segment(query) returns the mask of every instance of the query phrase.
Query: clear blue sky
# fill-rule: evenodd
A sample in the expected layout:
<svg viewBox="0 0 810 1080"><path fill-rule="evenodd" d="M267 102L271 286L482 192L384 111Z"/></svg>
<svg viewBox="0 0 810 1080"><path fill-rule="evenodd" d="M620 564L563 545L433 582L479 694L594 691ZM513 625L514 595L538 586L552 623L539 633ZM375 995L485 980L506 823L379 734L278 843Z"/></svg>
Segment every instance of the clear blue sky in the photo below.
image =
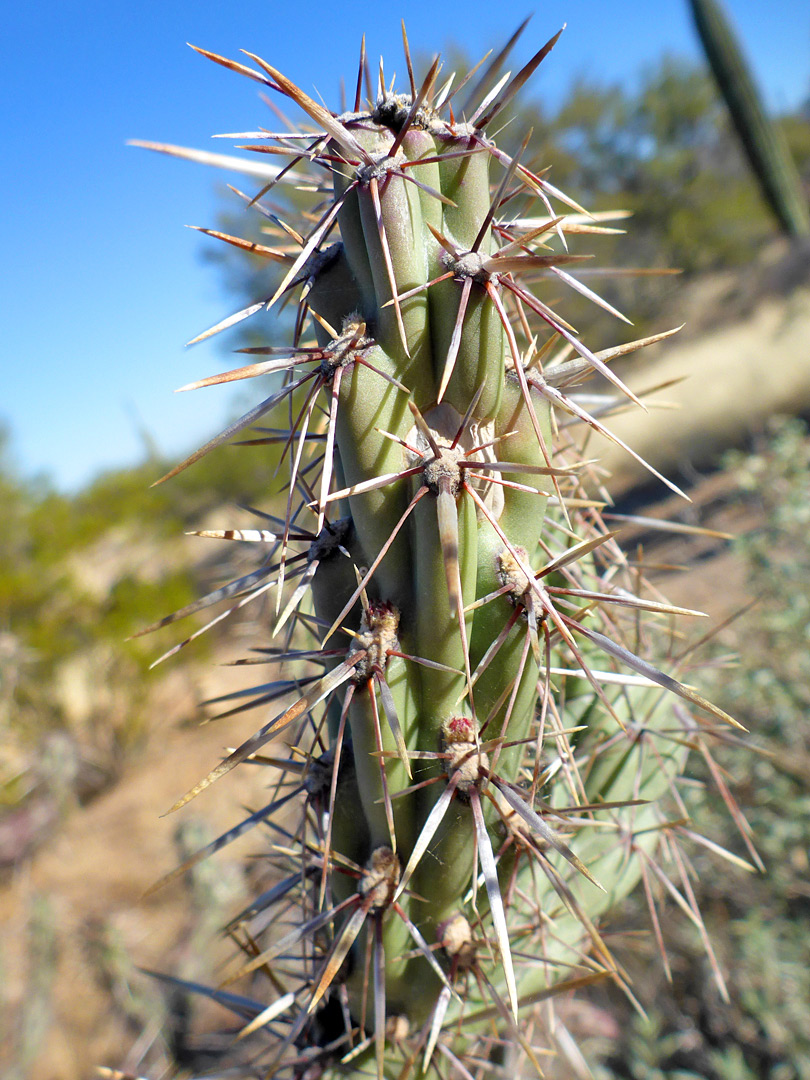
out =
<svg viewBox="0 0 810 1080"><path fill-rule="evenodd" d="M222 351L213 343L184 350L184 341L229 312L233 300L222 293L215 272L200 262L206 240L183 224L215 225L217 172L125 146L126 138L144 138L227 151L228 146L208 141L213 132L250 129L267 121L255 84L206 62L185 46L186 40L233 57L241 47L260 54L306 89L317 88L328 102L336 102L340 76L353 77L361 32L366 31L370 55L392 57L386 68L402 71L399 21L405 15L413 51L432 52L455 40L476 58L503 39L532 7L478 0L449 4L413 0L408 5L240 0L236 3L172 1L125 5L106 0L34 0L9 6L2 21L0 104L5 118L2 145L2 379L0 418L11 430L13 459L24 474L47 473L63 489L74 489L102 469L138 461L143 448L138 430L148 431L162 450L179 455L216 432L227 411L227 390L172 395L176 386L222 368ZM517 53L522 62L565 22L568 29L532 86L555 103L578 74L610 81L631 80L666 51L693 58L699 55L685 0L544 0L538 7ZM810 94L810 9L805 0L726 0L771 108L791 108ZM368 14L376 7L385 13L374 22Z"/></svg>

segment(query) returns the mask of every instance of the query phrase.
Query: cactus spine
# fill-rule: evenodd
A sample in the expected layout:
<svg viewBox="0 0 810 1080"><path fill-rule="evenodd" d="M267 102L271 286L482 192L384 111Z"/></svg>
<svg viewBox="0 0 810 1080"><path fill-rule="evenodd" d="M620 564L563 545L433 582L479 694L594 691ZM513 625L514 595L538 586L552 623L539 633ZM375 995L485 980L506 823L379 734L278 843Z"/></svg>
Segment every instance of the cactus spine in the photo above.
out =
<svg viewBox="0 0 810 1080"><path fill-rule="evenodd" d="M287 167L268 169L269 188L310 168L315 194L307 216L292 228L255 198L278 242L273 248L215 232L215 237L282 264L282 278L265 299L216 325L207 336L290 295L298 296L291 347L252 347L255 363L194 386L259 376L276 379L265 400L170 473L169 477L278 407L290 470L285 513L268 529L207 534L269 547L260 568L191 607L239 596L241 605L274 589L273 644L263 651L267 664L295 663L298 693L177 803L176 810L246 759L272 766L277 798L195 857L207 854L261 821L279 821L279 840L267 857L281 878L237 921L246 956L229 981L254 979L250 996L219 994L264 1042L260 1068L268 1075L312 1076L332 1067L375 1069L378 1076L498 1068L506 1038L537 1063L519 1022L532 1004L599 978L623 981L622 969L600 936L598 920L639 881L661 875L690 911L688 883L672 883L653 858L662 841L677 854L683 836L660 800L673 791L689 746L702 747L729 717L636 653L650 643L665 653L673 616L698 614L650 598L599 514L593 467L582 459L577 439L584 430L607 431L577 398L577 385L595 370L612 382L618 404L633 396L607 366L612 357L665 335L594 355L542 296L569 281L567 236L601 229L524 160L528 143L509 155L486 133L557 40L557 34L517 74L462 106L451 78L440 84L438 59L418 83L405 42L410 92L388 90L381 72L377 95L362 100L363 58L352 110L333 115L256 55L248 65L203 53L297 104L307 121L291 133L249 132L250 150L288 154ZM291 685L280 680L253 687L237 710L278 700ZM299 923L282 925L293 897L300 903ZM299 824L288 824L293 800L302 807ZM276 739L294 749L273 756Z"/></svg>

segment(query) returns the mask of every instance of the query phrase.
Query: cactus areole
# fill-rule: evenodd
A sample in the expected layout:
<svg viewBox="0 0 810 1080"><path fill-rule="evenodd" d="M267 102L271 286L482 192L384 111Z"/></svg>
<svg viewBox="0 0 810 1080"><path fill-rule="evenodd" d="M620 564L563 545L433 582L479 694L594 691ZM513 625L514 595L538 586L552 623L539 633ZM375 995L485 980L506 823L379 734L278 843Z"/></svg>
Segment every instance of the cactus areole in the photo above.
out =
<svg viewBox="0 0 810 1080"><path fill-rule="evenodd" d="M208 531L260 551L259 568L191 606L263 604L267 665L287 663L293 679L248 688L232 711L264 709L261 727L176 803L176 810L242 762L265 765L275 800L217 841L217 848L258 822L272 822L267 892L233 923L243 950L227 982L240 981L238 998L221 998L241 1016L253 1075L316 1076L332 1068L398 1076L475 1074L501 1069L505 1042L534 1062L536 1051L563 1046L548 1012L536 1012L531 1045L522 1022L539 1001L600 979L624 980L621 968L599 933L609 907L649 872L663 837L672 851L681 840L665 801L684 765L686 739L696 746L730 718L638 653L665 655L674 616L701 614L654 601L601 518L602 477L579 448L591 429L612 436L581 395L581 382L598 372L616 408L639 402L608 366L613 356L661 339L666 333L594 354L550 305L569 286L602 303L567 267L585 257L568 248L605 227L552 185L525 140L502 149L489 132L504 126L513 98L557 40L557 34L514 76L484 66L465 79L444 71L437 59L418 81L404 39L410 87L396 93L381 75L374 95L363 51L351 110L331 113L264 60L202 55L263 85L275 104L294 106L295 121L237 137L255 155L264 187L244 198L263 218L265 243L202 230L268 261L267 293L196 340L288 302L290 345L250 347L251 364L193 386L256 377L268 384L261 403L167 475L172 476L241 431L282 445L288 488L261 529ZM304 211L282 221L284 200ZM194 159L196 152L149 144Z"/></svg>

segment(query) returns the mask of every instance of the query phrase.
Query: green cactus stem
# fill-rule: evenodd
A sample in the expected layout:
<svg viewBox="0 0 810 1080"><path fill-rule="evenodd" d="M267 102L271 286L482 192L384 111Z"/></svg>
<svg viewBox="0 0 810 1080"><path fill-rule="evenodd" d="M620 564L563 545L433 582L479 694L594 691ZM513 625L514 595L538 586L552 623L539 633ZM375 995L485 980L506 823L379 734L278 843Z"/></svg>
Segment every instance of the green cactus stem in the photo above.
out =
<svg viewBox="0 0 810 1080"><path fill-rule="evenodd" d="M718 0L690 0L694 21L713 74L726 105L743 149L762 192L763 197L787 235L796 238L810 235L810 209L802 182L782 132L768 116L750 70L729 21Z"/></svg>
<svg viewBox="0 0 810 1080"><path fill-rule="evenodd" d="M528 136L514 155L498 147L488 132L560 35L556 35L514 76L483 75L494 89L457 114L454 81L435 63L418 83L406 44L410 89L398 94L384 82L364 101L360 88L370 81L362 54L353 108L332 114L257 55L246 64L197 50L299 108L304 117L283 132L246 132L247 149L289 159L266 168L267 187L255 196L273 247L204 229L211 237L267 256L271 272L265 297L206 331L196 341L293 299L292 345L250 347L251 363L193 386L257 377L268 383L262 402L170 472L166 479L273 412L288 474L285 496L261 529L205 533L262 550L260 567L156 625L162 626L217 602L261 606L268 641L251 660L290 671L223 699L221 716L269 706L272 715L171 808L178 809L244 762L265 766L275 793L272 802L192 858L207 856L260 822L270 822L273 839L264 861L279 879L231 925L244 954L219 997L242 1016L262 1074L310 1077L327 1070L375 1069L378 1077L497 1070L505 1038L536 1064L539 1050L523 1033L520 1021L534 1003L599 979L625 980L600 931L612 905L643 879L654 920L660 882L699 920L689 887L658 861L684 844L676 785L690 746L708 753L712 737L732 719L640 654L665 655L674 618L700 615L652 596L599 515L602 477L580 447L590 427L609 434L578 388L595 371L611 382L617 408L638 400L611 371L612 352L594 355L547 299L565 278L559 269L584 257L568 250L567 235L590 231L578 206L555 189L527 156ZM288 178L312 200L292 225L262 201L270 187L277 201ZM625 353L667 335L618 346Z"/></svg>

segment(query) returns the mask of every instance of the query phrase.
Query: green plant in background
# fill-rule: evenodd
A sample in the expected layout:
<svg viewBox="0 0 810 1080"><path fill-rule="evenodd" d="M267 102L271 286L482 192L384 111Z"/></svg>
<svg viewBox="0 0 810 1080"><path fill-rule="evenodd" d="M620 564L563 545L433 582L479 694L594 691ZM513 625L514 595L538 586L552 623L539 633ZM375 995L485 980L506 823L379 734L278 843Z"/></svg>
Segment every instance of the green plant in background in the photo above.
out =
<svg viewBox="0 0 810 1080"><path fill-rule="evenodd" d="M585 450L590 431L606 432L601 416L638 399L611 371L610 360L665 337L665 333L593 354L552 305L565 286L609 308L583 282L581 259L568 245L601 228L525 157L529 139L509 154L493 138L516 94L558 40L556 35L515 75L501 74L506 51L460 80L441 72L440 59L418 80L404 39L408 88L396 92L380 65L376 90L362 52L351 108L333 114L256 55L244 63L196 50L298 106L306 119L235 136L273 164L253 169L267 184L243 200L264 218L265 243L202 230L281 269L262 297L193 340L201 340L297 297L288 346L251 344L249 365L199 381L194 388L261 376L272 383L262 401L163 478L169 479L248 428L251 443L281 444L288 477L283 510L249 530L208 530L205 535L261 547L258 567L149 629L223 601L238 607L273 596L272 641L244 660L284 674L227 697L225 716L294 696L174 805L177 810L236 767L267 766L272 800L184 863L177 874L260 823L269 830L273 883L229 928L245 956L220 989L206 991L242 1018L253 1070L262 1075L315 1076L332 1067L390 1075L498 1072L515 1053L535 1066L554 1048L578 1071L582 1060L560 1017L531 1007L599 980L612 979L630 994L623 968L599 930L611 907L641 880L659 938L659 900L669 894L702 931L684 844L706 842L687 820L678 784L689 748L708 754L715 733L735 721L669 672L692 663L673 619L698 613L669 605L646 586L641 565L623 552L602 516L604 478ZM285 181L299 215L291 222L277 201ZM597 398L579 388L594 373L603 381Z"/></svg>
<svg viewBox="0 0 810 1080"><path fill-rule="evenodd" d="M746 568L757 615L755 632L742 638L740 645L740 676L714 691L756 734L760 753L746 763L727 752L722 762L744 780L736 792L769 870L767 885L757 878L746 880L730 904L732 940L740 958L739 1012L732 1026L745 1034L746 1059L759 1062L758 1074L797 1080L810 1070L810 1038L808 1034L809 975L803 960L810 922L809 909L810 795L806 781L810 767L810 732L808 722L810 663L810 563L806 533L810 516L810 440L806 423L796 418L775 417L750 452L730 451L723 464L735 476L739 501L749 505L761 524L738 538L735 550Z"/></svg>
<svg viewBox="0 0 810 1080"><path fill-rule="evenodd" d="M764 198L786 234L793 238L810 235L810 207L797 169L783 133L768 117L748 65L737 42L732 28L718 0L690 0L694 21L715 79L727 106L733 123Z"/></svg>

